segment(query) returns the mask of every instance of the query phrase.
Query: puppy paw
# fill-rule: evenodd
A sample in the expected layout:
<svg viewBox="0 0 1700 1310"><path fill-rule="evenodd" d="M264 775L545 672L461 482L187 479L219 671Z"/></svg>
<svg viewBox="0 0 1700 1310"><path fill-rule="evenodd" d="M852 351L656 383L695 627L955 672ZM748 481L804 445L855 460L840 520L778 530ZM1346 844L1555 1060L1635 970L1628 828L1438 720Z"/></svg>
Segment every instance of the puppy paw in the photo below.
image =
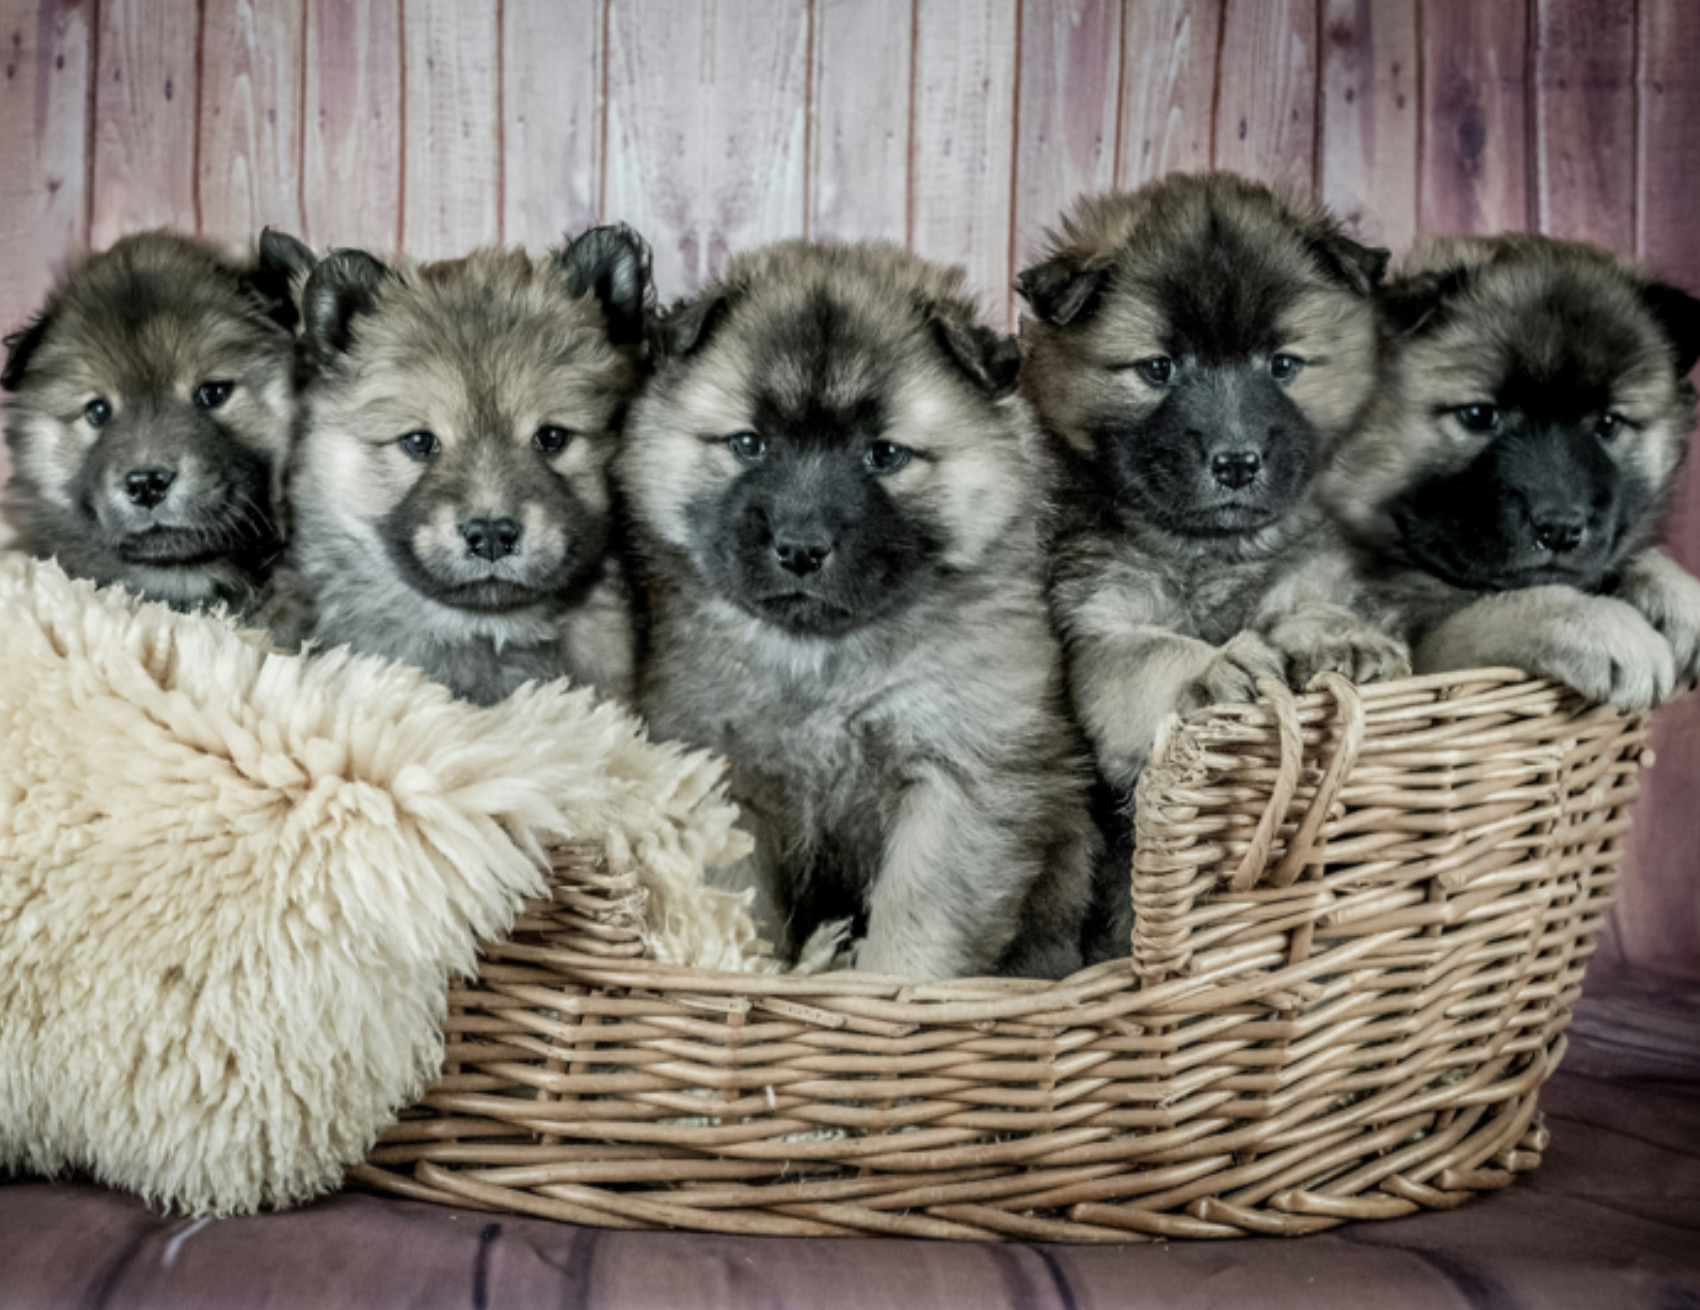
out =
<svg viewBox="0 0 1700 1310"><path fill-rule="evenodd" d="M1260 635L1248 630L1237 634L1226 643L1182 694L1178 708L1182 716L1214 704L1251 703L1259 696L1257 683L1260 678L1285 679L1286 659Z"/></svg>
<svg viewBox="0 0 1700 1310"><path fill-rule="evenodd" d="M1626 569L1618 594L1621 599L1635 608L1653 629L1663 637L1671 648L1678 688L1691 686L1700 679L1700 581L1673 561L1654 552L1646 552Z"/></svg>
<svg viewBox="0 0 1700 1310"><path fill-rule="evenodd" d="M1367 624L1358 623L1284 645L1289 684L1297 690L1304 690L1318 674L1336 673L1358 684L1377 682L1408 676L1411 670L1411 654L1405 642Z"/></svg>
<svg viewBox="0 0 1700 1310"><path fill-rule="evenodd" d="M1657 707L1672 695L1677 683L1677 664L1670 642L1627 605L1607 601L1614 613L1590 616L1594 622L1568 624L1562 629L1546 632L1533 642L1524 666L1531 672L1560 680L1590 699L1614 704L1633 711Z"/></svg>

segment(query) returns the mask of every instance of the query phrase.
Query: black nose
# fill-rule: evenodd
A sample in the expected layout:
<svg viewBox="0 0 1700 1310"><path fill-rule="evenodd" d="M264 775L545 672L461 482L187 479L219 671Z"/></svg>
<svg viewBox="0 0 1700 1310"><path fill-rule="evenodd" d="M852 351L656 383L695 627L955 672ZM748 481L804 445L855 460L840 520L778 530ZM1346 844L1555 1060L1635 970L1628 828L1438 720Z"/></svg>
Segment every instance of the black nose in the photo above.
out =
<svg viewBox="0 0 1700 1310"><path fill-rule="evenodd" d="M1533 525L1536 538L1543 547L1554 553L1563 553L1576 549L1586 536L1586 521L1582 514L1551 513L1535 520Z"/></svg>
<svg viewBox="0 0 1700 1310"><path fill-rule="evenodd" d="M1240 489L1254 481L1261 467L1261 456L1251 451L1236 451L1217 454L1212 457L1210 463L1211 472L1217 484L1230 489Z"/></svg>
<svg viewBox="0 0 1700 1310"><path fill-rule="evenodd" d="M460 529L472 554L493 562L504 556L516 553L524 525L511 518L478 517L467 521Z"/></svg>
<svg viewBox="0 0 1700 1310"><path fill-rule="evenodd" d="M825 535L806 533L776 534L773 545L774 553L782 567L798 576L808 575L818 571L832 551L832 543Z"/></svg>
<svg viewBox="0 0 1700 1310"><path fill-rule="evenodd" d="M136 505L145 509L151 509L165 499L176 475L174 470L158 467L147 467L133 470L126 475L124 483L126 496Z"/></svg>

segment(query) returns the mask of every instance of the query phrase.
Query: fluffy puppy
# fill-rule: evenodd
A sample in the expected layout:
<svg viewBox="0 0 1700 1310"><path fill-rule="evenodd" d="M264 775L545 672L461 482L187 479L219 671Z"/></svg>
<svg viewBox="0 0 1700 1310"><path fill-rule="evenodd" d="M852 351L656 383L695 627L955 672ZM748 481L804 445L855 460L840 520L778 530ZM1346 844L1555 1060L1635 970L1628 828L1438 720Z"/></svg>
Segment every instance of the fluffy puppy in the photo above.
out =
<svg viewBox="0 0 1700 1310"><path fill-rule="evenodd" d="M526 681L566 677L624 695L629 683L632 639L627 585L609 546L614 509L607 470L623 411L640 380L650 254L638 235L623 226L594 229L542 259L517 251L486 251L448 262L387 266L362 251L336 250L314 267L303 288L304 416L290 484L294 524L291 590L306 608L276 625L279 637L339 645L413 664L469 701L494 704Z"/></svg>
<svg viewBox="0 0 1700 1310"><path fill-rule="evenodd" d="M656 376L633 409L617 471L631 509L635 547L650 576L650 647L640 669L639 703L657 734L711 747L731 757L733 791L758 842L736 879L756 889L758 914L790 958L821 923L849 916L862 936L856 967L926 979L989 973L1058 977L1075 970L1096 837L1085 806L1086 760L1066 714L1060 656L1045 615L1040 527L1047 489L1028 410L1015 393L1016 347L980 325L958 270L936 267L893 246L783 244L734 258L724 277L662 321Z"/></svg>
<svg viewBox="0 0 1700 1310"><path fill-rule="evenodd" d="M118 584L182 609L219 602L250 609L280 548L277 497L294 415L291 330L297 315L288 291L290 262L299 253L285 240L266 243L255 260L238 260L211 243L163 230L129 236L78 263L29 326L10 337L1 383L9 393L6 430L30 548L39 556L56 557L67 571L103 584Z"/></svg>
<svg viewBox="0 0 1700 1310"><path fill-rule="evenodd" d="M1418 251L1379 298L1389 339L1376 397L1365 420L1322 477L1323 496L1349 535L1362 587L1413 643L1419 672L1510 665L1562 680L1592 698L1637 708L1659 703L1680 679L1700 674L1700 584L1652 547L1657 524L1696 425L1694 389L1686 377L1700 355L1700 301L1592 247L1528 235L1441 239Z"/></svg>
<svg viewBox="0 0 1700 1310"><path fill-rule="evenodd" d="M1086 198L1065 218L1041 262L1023 273L1017 285L1032 313L1022 321L1022 384L1065 467L1066 488L1054 546L1050 600L1068 654L1072 699L1107 785L1111 842L1093 920L1099 934L1092 954L1126 954L1131 922L1125 806L1163 720L1209 703L1253 699L1258 677L1288 677L1298 685L1327 669L1364 681L1400 670L1407 659L1404 647L1333 601L1330 579L1291 567L1315 552L1328 530L1313 495L1315 470L1360 414L1372 387L1377 334L1370 296L1388 256L1354 242L1322 210L1233 175L1173 176L1132 193Z"/></svg>

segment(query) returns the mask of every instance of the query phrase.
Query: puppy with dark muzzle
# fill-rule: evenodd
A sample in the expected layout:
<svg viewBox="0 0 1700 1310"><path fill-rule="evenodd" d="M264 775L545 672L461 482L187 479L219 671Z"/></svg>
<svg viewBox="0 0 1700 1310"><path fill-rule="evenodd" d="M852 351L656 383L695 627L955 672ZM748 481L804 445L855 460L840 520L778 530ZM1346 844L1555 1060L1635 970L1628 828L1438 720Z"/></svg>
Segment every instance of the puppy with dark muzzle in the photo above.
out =
<svg viewBox="0 0 1700 1310"><path fill-rule="evenodd" d="M1286 678L1300 686L1322 670L1368 681L1403 669L1407 656L1400 643L1333 601L1333 580L1293 566L1313 553L1329 530L1313 498L1314 471L1356 420L1371 391L1377 336L1369 295L1384 271L1387 253L1354 243L1324 212L1232 175L1173 176L1135 192L1084 199L1065 219L1042 261L1022 274L1017 285L1031 312L1022 324L1022 385L1066 470L1052 566L1051 603L1068 655L1072 697L1105 783L1109 850L1093 915L1095 956L1127 954L1131 924L1127 806L1163 720L1210 703L1253 699L1260 677Z"/></svg>
<svg viewBox="0 0 1700 1310"><path fill-rule="evenodd" d="M639 703L657 735L717 749L732 759L732 789L758 845L735 879L756 889L758 917L789 958L820 924L848 917L861 937L856 967L925 979L990 973L1059 978L1075 969L1096 838L1085 803L1089 764L1067 715L1060 656L1045 613L1041 534L1048 482L1027 408L1016 394L1015 344L981 326L957 270L934 266L893 246L787 243L735 258L723 278L661 321L656 375L633 409L618 467L652 604L649 648L640 668Z"/></svg>
<svg viewBox="0 0 1700 1310"><path fill-rule="evenodd" d="M254 606L280 548L278 491L294 418L291 271L306 251L287 239L267 240L257 260L237 260L210 243L164 230L127 237L76 265L31 325L7 339L8 355L0 381L9 392L6 431L30 549L41 557L55 557L68 572L105 584L117 583L181 609L222 602L241 612Z"/></svg>
<svg viewBox="0 0 1700 1310"><path fill-rule="evenodd" d="M614 507L607 470L622 414L641 378L650 253L635 232L623 227L597 228L541 259L516 251L488 251L442 263L385 265L362 251L334 251L314 268L302 292L306 362L301 435L289 482L294 521L290 592L304 600L305 612L278 620L279 636L380 655L420 668L466 700L493 704L527 681L568 677L622 696L628 689L632 651L630 603L623 571L609 546Z"/></svg>
<svg viewBox="0 0 1700 1310"><path fill-rule="evenodd" d="M1700 670L1700 584L1652 546L1656 525L1696 425L1694 389L1686 377L1700 355L1700 301L1592 247L1528 235L1438 240L1418 251L1379 297L1389 339L1377 395L1363 423L1322 476L1322 495L1349 535L1359 583L1413 643L1419 672L1508 665L1560 679L1592 698L1637 709L1658 703Z"/></svg>

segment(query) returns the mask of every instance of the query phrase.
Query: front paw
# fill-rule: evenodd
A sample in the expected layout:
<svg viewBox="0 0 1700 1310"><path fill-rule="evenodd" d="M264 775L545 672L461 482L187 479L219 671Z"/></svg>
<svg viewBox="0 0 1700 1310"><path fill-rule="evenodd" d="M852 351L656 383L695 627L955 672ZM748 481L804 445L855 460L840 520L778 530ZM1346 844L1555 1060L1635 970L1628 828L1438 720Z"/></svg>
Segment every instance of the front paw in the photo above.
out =
<svg viewBox="0 0 1700 1310"><path fill-rule="evenodd" d="M1649 552L1628 569L1618 595L1634 607L1670 646L1678 685L1691 685L1700 679L1700 581L1667 557Z"/></svg>
<svg viewBox="0 0 1700 1310"><path fill-rule="evenodd" d="M1611 703L1632 711L1653 708L1669 699L1677 683L1678 667L1670 642L1629 606L1616 606L1608 621L1579 624L1533 643L1523 666L1533 673L1561 680L1591 700Z"/></svg>
<svg viewBox="0 0 1700 1310"><path fill-rule="evenodd" d="M1247 630L1237 634L1218 651L1201 673L1182 693L1178 707L1182 716L1211 705L1255 702L1259 694L1257 683L1260 678L1284 680L1286 662L1281 653L1256 633Z"/></svg>
<svg viewBox="0 0 1700 1310"><path fill-rule="evenodd" d="M1305 690L1316 676L1325 673L1336 673L1359 685L1410 676L1411 654L1405 642L1368 624L1351 624L1326 633L1284 644L1289 684L1298 690Z"/></svg>

